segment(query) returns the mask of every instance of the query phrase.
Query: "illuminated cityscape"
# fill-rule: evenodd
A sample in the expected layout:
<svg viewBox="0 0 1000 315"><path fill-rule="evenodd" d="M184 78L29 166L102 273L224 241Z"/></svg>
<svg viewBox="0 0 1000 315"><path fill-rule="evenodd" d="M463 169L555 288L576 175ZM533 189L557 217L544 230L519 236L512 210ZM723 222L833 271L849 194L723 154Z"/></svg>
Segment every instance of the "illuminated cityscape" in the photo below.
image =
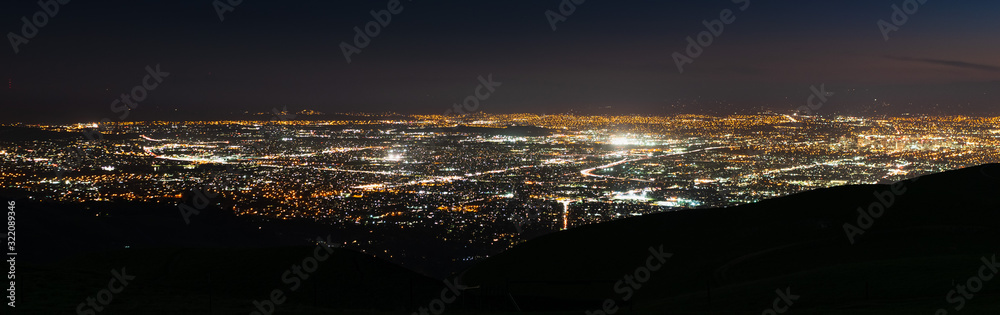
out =
<svg viewBox="0 0 1000 315"><path fill-rule="evenodd" d="M90 1L9 1L0 15L7 39L0 104L0 200L7 210L5 314L427 314L996 314L1000 311L1000 263L1000 115L1000 1L855 0L843 1L596 1L574 0L524 1Z"/></svg>
<svg viewBox="0 0 1000 315"><path fill-rule="evenodd" d="M184 204L183 193L203 189L215 196L211 201L240 215L275 220L303 220L370 231L341 241L347 246L405 264L410 259L473 261L502 251L528 239L548 232L650 213L733 206L825 187L892 182L921 175L1000 161L1000 119L969 117L907 117L881 118L794 116L765 113L721 117L686 115L668 117L543 115L529 114L449 116L405 116L355 115L353 120L317 121L302 120L137 122L59 125L6 125L7 130L45 134L31 141L0 142L0 179L7 188L20 188L30 199L59 202L114 201L126 200ZM460 255L453 257L414 258L410 247L385 243L389 234L423 230ZM95 127L102 132L102 140L86 140L78 135Z"/></svg>

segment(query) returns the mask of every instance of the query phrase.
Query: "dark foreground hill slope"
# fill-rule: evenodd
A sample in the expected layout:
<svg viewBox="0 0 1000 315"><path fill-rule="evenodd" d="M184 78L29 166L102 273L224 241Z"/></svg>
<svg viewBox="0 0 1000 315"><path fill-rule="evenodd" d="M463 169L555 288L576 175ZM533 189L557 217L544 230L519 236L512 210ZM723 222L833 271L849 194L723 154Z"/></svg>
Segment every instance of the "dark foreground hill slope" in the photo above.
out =
<svg viewBox="0 0 1000 315"><path fill-rule="evenodd" d="M617 314L773 314L850 314L933 314L940 309L948 314L1000 314L1000 277L988 277L996 271L982 265L1000 250L1000 164L984 166L931 175L895 186L851 186L818 190L739 207L664 213L581 227L541 237L482 262L460 275L459 284L472 287L461 291L453 301L441 299L445 284L368 255L337 248L310 273L304 261L329 248L304 239L338 231L302 225L265 225L239 220L222 210L205 210L187 225L170 204L101 203L77 205L38 204L18 197L18 314L78 314L77 307L107 288L115 270L135 277L96 314L252 314L277 289L284 293L273 314L421 314L439 314L433 310L462 314L540 312L547 314L602 314L605 307ZM868 209L871 205L876 217L860 216L857 208ZM297 264L309 278L289 273ZM857 228L845 233L845 223Z"/></svg>
<svg viewBox="0 0 1000 315"><path fill-rule="evenodd" d="M213 207L205 209L186 224L175 205L164 203L121 202L115 203L52 204L33 202L25 198L15 198L17 202L17 299L16 314L249 314L258 309L255 300L265 310L272 309L278 314L316 314L372 312L404 312L434 298L443 286L441 282L367 254L330 246L342 231L319 225L253 223ZM281 290L281 303L266 304L274 290ZM89 298L95 300L100 309L87 305ZM316 240L333 234L331 242ZM116 273L127 281L127 286L121 283ZM8 190L4 195L15 196Z"/></svg>
<svg viewBox="0 0 1000 315"><path fill-rule="evenodd" d="M822 189L733 208L662 213L577 228L540 237L476 265L461 276L462 284L508 293L511 309L583 311L610 310L627 313L702 312L761 314L774 307L777 314L789 303L794 313L901 313L934 314L939 308L949 313L980 314L1000 314L1000 280L985 280L997 270L983 264L1000 252L1000 165L993 164L926 176L893 185L850 186ZM972 283L977 292L963 295L956 286ZM790 294L799 298L789 297L776 304L774 300ZM982 268L986 277L977 275Z"/></svg>

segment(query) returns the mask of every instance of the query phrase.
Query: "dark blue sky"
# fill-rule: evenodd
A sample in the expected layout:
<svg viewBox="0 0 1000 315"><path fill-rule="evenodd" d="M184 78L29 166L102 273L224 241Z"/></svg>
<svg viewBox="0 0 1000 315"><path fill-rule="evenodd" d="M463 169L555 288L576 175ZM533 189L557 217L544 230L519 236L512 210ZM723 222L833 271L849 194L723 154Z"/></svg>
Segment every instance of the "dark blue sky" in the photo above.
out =
<svg viewBox="0 0 1000 315"><path fill-rule="evenodd" d="M489 112L659 114L748 112L759 109L792 110L805 104L811 86L823 84L834 94L819 112L867 115L905 113L997 115L1000 74L1000 1L927 1L885 41L876 22L890 19L893 4L902 5L904 1L880 0L825 1L751 0L746 12L731 0L669 1L629 1L587 0L552 31L544 11L557 10L561 1L402 1L402 9L348 65L339 44L353 41L354 29L372 20L369 10L384 10L389 1L244 1L220 21L211 1L76 1L67 2L15 55L8 38L2 51L2 75L12 83L0 95L6 115L1 121L95 120L116 116L109 104L142 83L146 66L157 65L171 74L132 111L127 120L175 118L212 119L247 110L260 112L287 105L289 110L312 109L326 112L391 111L403 113L441 113L474 92L481 74L503 83L478 109ZM718 19L721 10L733 10L736 19L680 74L671 54L685 51L688 37L706 30L701 21ZM10 0L0 6L0 31L21 34L22 19L41 10L36 1Z"/></svg>

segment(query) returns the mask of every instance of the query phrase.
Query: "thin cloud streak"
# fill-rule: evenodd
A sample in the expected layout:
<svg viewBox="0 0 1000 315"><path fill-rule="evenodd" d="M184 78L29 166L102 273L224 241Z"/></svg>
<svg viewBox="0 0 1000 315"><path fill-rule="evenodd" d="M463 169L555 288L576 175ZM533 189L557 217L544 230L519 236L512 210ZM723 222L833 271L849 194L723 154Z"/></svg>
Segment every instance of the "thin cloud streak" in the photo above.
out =
<svg viewBox="0 0 1000 315"><path fill-rule="evenodd" d="M906 57L886 56L886 58L894 60L913 62L917 62L949 66L954 67L994 72L1000 72L1000 67L996 66L972 63L962 61L948 60L935 59Z"/></svg>

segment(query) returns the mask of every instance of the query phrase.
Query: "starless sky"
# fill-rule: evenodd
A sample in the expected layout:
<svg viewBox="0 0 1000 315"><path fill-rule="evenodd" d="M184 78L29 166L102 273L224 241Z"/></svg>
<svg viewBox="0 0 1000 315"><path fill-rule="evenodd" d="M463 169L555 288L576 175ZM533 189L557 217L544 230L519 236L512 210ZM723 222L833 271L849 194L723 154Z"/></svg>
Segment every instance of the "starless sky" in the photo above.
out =
<svg viewBox="0 0 1000 315"><path fill-rule="evenodd" d="M158 65L170 75L137 106L127 120L175 118L213 119L244 111L265 112L286 106L290 110L310 109L325 112L384 112L440 114L474 93L480 75L502 83L478 109L490 113L524 112L547 113L652 114L753 112L765 108L787 112L805 104L813 85L834 93L818 112L869 115L906 113L996 115L1000 104L1000 0L928 0L885 40L876 22L891 19L894 5L903 5L903 0L790 1L752 0L744 12L732 0L638 1L586 0L552 30L545 11L559 11L561 0L401 1L402 10L348 64L341 49L341 42L354 43L355 30L372 20L370 10L384 10L389 1L280 1L244 0L220 20L211 0L186 1L69 1L15 55L7 33L21 34L22 19L42 10L35 0L8 0L0 8L0 29L8 40L0 51L4 90L0 93L1 121L95 121L107 117L117 120L109 104L141 83L148 67ZM702 20L714 20L728 8L736 19L680 74L671 54L687 49L687 38L706 30Z"/></svg>

